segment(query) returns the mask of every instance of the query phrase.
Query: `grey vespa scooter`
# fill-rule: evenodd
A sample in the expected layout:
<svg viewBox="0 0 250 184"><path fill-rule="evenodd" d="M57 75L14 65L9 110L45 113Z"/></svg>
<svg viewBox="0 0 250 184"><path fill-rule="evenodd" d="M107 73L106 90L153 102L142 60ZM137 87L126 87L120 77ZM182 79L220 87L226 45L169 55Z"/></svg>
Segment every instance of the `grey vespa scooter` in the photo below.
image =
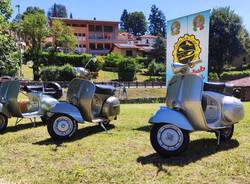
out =
<svg viewBox="0 0 250 184"><path fill-rule="evenodd" d="M228 86L224 83L220 84L212 83L204 83L200 75L190 73L190 69L191 68L201 61L195 61L188 64L172 64L172 69L175 74L171 79L168 84L167 90L166 105L162 107L150 118L149 123L153 124L150 134L151 143L156 152L167 157L177 155L185 151L189 142L189 133L195 131L202 131L215 132L217 137L217 145L222 141L226 141L231 139L234 129L234 125L244 118L244 108L242 102L238 99L232 96L232 86ZM217 89L217 87L221 89L219 93Z"/></svg>
<svg viewBox="0 0 250 184"><path fill-rule="evenodd" d="M47 125L48 131L51 137L55 139L68 139L72 137L75 133L78 127L78 123L91 122L96 123L103 127L106 131L105 125L109 124L113 120L117 119L117 117L120 112L120 104L119 100L115 95L115 88L111 86L105 85L97 85L92 82L90 72L86 68L88 62L84 68L78 68L76 69L80 76L72 80L69 85L67 94L67 98L66 102L60 102L53 108L48 113L50 117Z"/></svg>

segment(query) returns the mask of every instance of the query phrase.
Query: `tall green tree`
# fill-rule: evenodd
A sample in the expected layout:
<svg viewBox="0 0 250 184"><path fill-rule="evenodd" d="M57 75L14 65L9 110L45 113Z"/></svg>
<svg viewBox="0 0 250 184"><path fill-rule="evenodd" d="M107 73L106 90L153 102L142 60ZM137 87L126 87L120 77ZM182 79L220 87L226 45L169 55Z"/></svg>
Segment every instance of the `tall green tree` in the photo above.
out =
<svg viewBox="0 0 250 184"><path fill-rule="evenodd" d="M144 12L131 12L133 13L129 13L127 23L127 30L133 34L137 36L138 35L144 35L147 30L147 24L145 16L143 13Z"/></svg>
<svg viewBox="0 0 250 184"><path fill-rule="evenodd" d="M61 4L58 4L54 3L54 4L48 11L47 15L49 19L52 17L66 18L68 17L67 10L65 6Z"/></svg>
<svg viewBox="0 0 250 184"><path fill-rule="evenodd" d="M149 30L150 34L154 35L158 35L164 37L166 36L166 20L165 16L162 11L157 8L156 5L152 5L151 10L151 12L148 20L149 20L150 25L149 26Z"/></svg>
<svg viewBox="0 0 250 184"><path fill-rule="evenodd" d="M163 37L158 37L156 40L156 41L153 46L153 48L149 54L149 59L150 61L155 60L156 63L165 63L166 61L166 39Z"/></svg>
<svg viewBox="0 0 250 184"><path fill-rule="evenodd" d="M45 11L44 10L40 8L35 6L33 7L34 6L29 6L28 8L27 6L25 13L24 11L22 17L24 17L24 16L29 14L32 13L39 12L43 14L45 14Z"/></svg>
<svg viewBox="0 0 250 184"><path fill-rule="evenodd" d="M73 50L74 49L76 44L77 44L77 41L75 36L71 29L66 25L65 25L63 21L59 20L53 20L52 25L51 31L51 35L54 39L54 51L58 50L57 49L57 47L62 47L69 50Z"/></svg>
<svg viewBox="0 0 250 184"><path fill-rule="evenodd" d="M221 73L224 65L227 64L231 64L234 57L240 55L246 50L245 47L248 34L242 23L241 17L228 7L223 7L221 8L213 9L211 15L210 24L210 28L209 59L209 71Z"/></svg>
<svg viewBox="0 0 250 184"><path fill-rule="evenodd" d="M42 44L43 40L48 34L48 29L46 24L47 22L46 16L43 13L39 12L33 12L35 13L30 13L24 16L23 20L21 20L21 29L27 40L30 44L29 54L34 63L33 66L33 72L34 80L39 80L39 64L42 58Z"/></svg>
<svg viewBox="0 0 250 184"><path fill-rule="evenodd" d="M17 61L14 56L14 54L16 50L16 45L14 41L9 32L11 25L9 21L8 21L11 16L12 12L12 10L10 6L10 0L1 0L0 7L0 76L5 75L16 75L17 73Z"/></svg>
<svg viewBox="0 0 250 184"><path fill-rule="evenodd" d="M120 19L121 23L120 24L120 29L123 31L128 31L126 32L130 31L128 29L128 15L129 15L127 10L125 8L122 14Z"/></svg>

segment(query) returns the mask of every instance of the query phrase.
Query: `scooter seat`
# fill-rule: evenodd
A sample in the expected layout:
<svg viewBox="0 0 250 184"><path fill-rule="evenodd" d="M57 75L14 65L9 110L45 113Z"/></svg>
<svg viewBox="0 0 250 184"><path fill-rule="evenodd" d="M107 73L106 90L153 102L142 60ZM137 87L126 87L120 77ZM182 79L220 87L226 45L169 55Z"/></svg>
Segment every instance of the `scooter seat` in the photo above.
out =
<svg viewBox="0 0 250 184"><path fill-rule="evenodd" d="M99 94L114 95L115 91L115 88L113 86L109 85L96 85L96 88L95 93Z"/></svg>
<svg viewBox="0 0 250 184"><path fill-rule="evenodd" d="M205 83L204 84L204 91L211 91L220 93L228 95L232 95L233 85L225 83L224 83L209 82Z"/></svg>

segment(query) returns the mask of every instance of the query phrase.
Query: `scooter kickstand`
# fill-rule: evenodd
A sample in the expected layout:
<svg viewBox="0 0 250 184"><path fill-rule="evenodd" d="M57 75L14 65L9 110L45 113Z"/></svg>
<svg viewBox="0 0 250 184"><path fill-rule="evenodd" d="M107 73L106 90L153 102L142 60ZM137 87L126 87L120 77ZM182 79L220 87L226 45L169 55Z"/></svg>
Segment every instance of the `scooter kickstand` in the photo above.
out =
<svg viewBox="0 0 250 184"><path fill-rule="evenodd" d="M107 134L108 132L106 128L103 123L104 122L100 122L99 125L104 129Z"/></svg>
<svg viewBox="0 0 250 184"><path fill-rule="evenodd" d="M217 138L217 145L220 145L220 136L221 132L219 131L220 130L216 131L218 135Z"/></svg>

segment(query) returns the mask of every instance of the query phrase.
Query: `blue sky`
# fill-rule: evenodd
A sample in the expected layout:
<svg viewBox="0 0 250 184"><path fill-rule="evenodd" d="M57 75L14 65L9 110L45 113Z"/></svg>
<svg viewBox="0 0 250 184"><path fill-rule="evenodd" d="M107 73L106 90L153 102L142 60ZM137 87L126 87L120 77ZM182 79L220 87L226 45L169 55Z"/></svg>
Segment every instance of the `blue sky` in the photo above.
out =
<svg viewBox="0 0 250 184"><path fill-rule="evenodd" d="M12 0L12 6L19 4L21 5L21 12L25 10L29 6L38 6L43 9L47 12L50 7L55 3L62 4L66 6L68 13L72 13L74 18L85 19L92 19L95 17L99 20L112 20L119 21L123 9L127 9L129 12L136 11L143 11L148 19L150 12L150 7L154 4L162 10L168 20L179 17L205 10L219 7L224 6L230 6L238 14L242 17L244 24L250 33L250 0L178 0L122 0L124 1L118 0L55 0ZM17 14L16 8L13 15Z"/></svg>

